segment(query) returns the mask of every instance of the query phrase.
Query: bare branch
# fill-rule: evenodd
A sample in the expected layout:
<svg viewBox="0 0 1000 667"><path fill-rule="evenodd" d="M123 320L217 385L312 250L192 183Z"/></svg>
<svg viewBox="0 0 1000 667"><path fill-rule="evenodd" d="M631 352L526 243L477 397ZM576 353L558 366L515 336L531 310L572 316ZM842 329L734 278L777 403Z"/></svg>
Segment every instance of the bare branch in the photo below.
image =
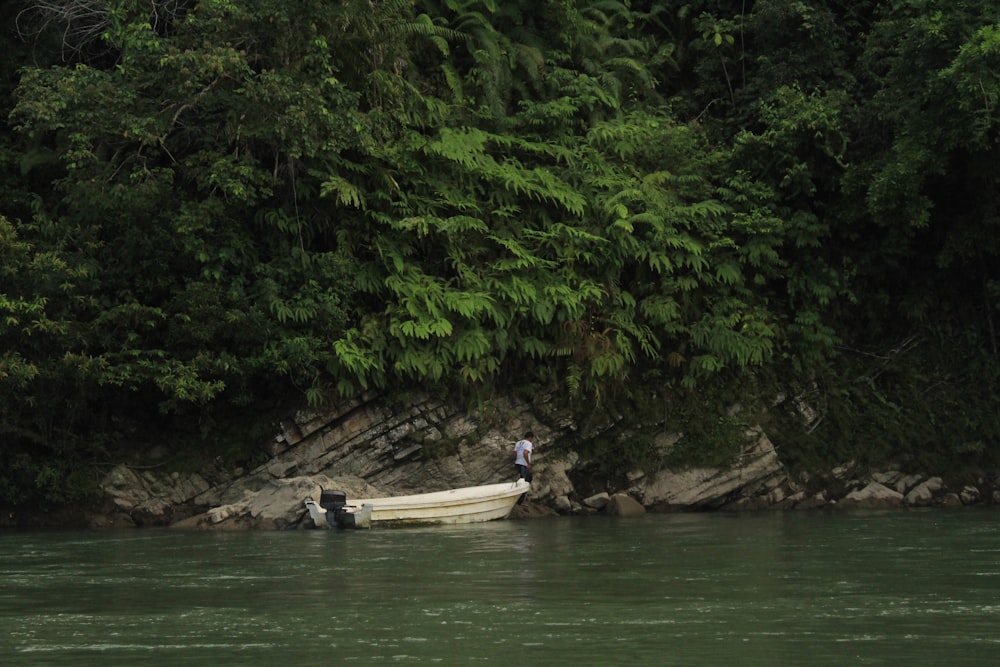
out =
<svg viewBox="0 0 1000 667"><path fill-rule="evenodd" d="M106 0L34 0L33 4L19 13L16 20L17 33L23 38L37 38L51 31L58 30L61 35L62 56L64 60L90 61L113 53L114 48L104 39L110 25ZM149 23L156 32L164 32L178 20L178 14L189 4L191 0L149 0Z"/></svg>

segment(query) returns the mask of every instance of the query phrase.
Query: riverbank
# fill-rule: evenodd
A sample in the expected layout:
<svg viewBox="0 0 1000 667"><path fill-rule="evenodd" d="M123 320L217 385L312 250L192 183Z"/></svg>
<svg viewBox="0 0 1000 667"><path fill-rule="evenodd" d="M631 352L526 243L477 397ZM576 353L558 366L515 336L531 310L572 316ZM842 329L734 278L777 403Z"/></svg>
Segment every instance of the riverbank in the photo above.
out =
<svg viewBox="0 0 1000 667"><path fill-rule="evenodd" d="M298 413L267 445L266 462L252 468L225 468L216 462L197 472L171 470L169 465L139 466L121 463L103 473L98 497L87 506L5 508L0 516L0 526L108 528L162 526L190 529L237 530L287 530L309 526L303 502L308 498L318 499L322 490L340 490L354 498L420 493L513 480L510 444L527 429L538 433L532 489L526 509L518 508L515 518L551 515L583 515L604 513L613 495L629 499L644 512L856 509L974 506L1000 504L1000 481L994 473L959 480L891 465L879 471L852 462L805 477L789 474L766 432L750 428L740 439L738 455L726 466L633 470L617 482L594 479L591 463L572 446L582 440L579 426L567 417L508 399L494 401L489 408L506 419L486 419L483 413L471 414L453 405L421 395L405 409L374 399L359 398L322 412ZM656 445L665 453L683 436L663 428ZM612 436L593 432L586 437Z"/></svg>
<svg viewBox="0 0 1000 667"><path fill-rule="evenodd" d="M158 512L151 511L149 499L138 501L148 492L149 474L135 475L123 468L115 473L116 479L130 478L134 485L113 487L116 492L95 505L55 508L4 508L0 520L0 528L120 529L124 528L163 527L186 530L293 530L314 528L302 503L307 498L317 498L322 489L351 489L351 494L370 496L374 489L358 478L302 477L272 481L256 491L246 490L242 498L234 503L210 506L191 501L172 503L162 496L157 499ZM786 495L776 491L765 495L740 497L730 502L721 502L715 506L662 503L647 505L629 493L597 493L585 498L558 496L544 493L545 486L533 489L527 502L515 507L509 518L514 521L561 516L595 516L600 515L635 516L643 513L718 512L787 512L870 510L904 510L929 507L950 508L991 506L1000 504L995 480L981 479L981 486L966 483L957 486L937 477L895 471L848 475L845 469L834 471L835 486L818 491L799 490ZM176 490L192 483L189 479L172 489Z"/></svg>

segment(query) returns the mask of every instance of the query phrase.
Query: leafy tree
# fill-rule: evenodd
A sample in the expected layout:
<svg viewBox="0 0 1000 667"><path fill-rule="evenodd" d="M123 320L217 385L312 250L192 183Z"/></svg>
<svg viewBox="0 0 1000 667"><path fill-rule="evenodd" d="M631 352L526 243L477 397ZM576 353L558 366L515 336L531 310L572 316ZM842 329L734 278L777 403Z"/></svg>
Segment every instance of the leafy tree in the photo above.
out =
<svg viewBox="0 0 1000 667"><path fill-rule="evenodd" d="M429 0L337 1L34 0L3 5L3 101L10 123L1 131L0 290L0 430L5 436L0 495L22 501L34 493L57 499L84 485L74 474L152 429L207 439L227 428L226 412L264 414L282 404L415 384L491 390L529 381L592 407L644 396L693 404L770 376L776 386L823 387L832 414L855 420L898 414L897 433L916 433L927 423L905 409L918 378L983 378L992 392L996 354L996 181L997 27L989 3L796 1L685 2ZM960 445L939 450L987 456L994 426L970 408ZM937 352L948 343L963 349L960 374L948 375ZM885 357L885 348L907 351L874 371L863 360ZM867 397L887 409L860 411Z"/></svg>
<svg viewBox="0 0 1000 667"><path fill-rule="evenodd" d="M34 421L62 419L64 429L76 439L97 432L125 435L122 417L136 407L134 428L154 410L204 425L207 409L223 400L248 407L270 395L281 401L294 385L318 401L331 338L347 319L353 294L352 261L336 245L336 210L324 205L314 168L322 162L335 164L344 150L371 140L358 106L361 96L337 80L338 57L324 41L351 16L320 2L290 8L281 3L261 3L251 10L228 3L204 2L196 6L121 1L102 4L102 57L70 67L24 69L11 119L24 141L24 152L53 156L27 166L43 173L32 219L14 223L26 267L31 265L31 249L43 257L55 251L73 281L25 281L21 300L66 313L72 328L51 348L40 350L4 336L28 366L61 358L74 372L55 372L14 396L13 405L45 403L52 414ZM81 402L81 410L67 413L58 406L71 397ZM28 422L22 413L3 428L20 432Z"/></svg>
<svg viewBox="0 0 1000 667"><path fill-rule="evenodd" d="M966 304L988 316L994 308L980 309L995 277L991 269L997 250L992 229L996 224L996 174L989 166L995 154L996 123L991 110L996 98L996 15L989 3L967 3L944 10L923 2L896 2L886 7L869 39L862 63L869 87L877 91L862 109L867 130L860 164L849 181L850 194L866 204L859 221L879 249L880 257L871 259L870 286L880 302L911 322L926 317L929 309L941 304Z"/></svg>

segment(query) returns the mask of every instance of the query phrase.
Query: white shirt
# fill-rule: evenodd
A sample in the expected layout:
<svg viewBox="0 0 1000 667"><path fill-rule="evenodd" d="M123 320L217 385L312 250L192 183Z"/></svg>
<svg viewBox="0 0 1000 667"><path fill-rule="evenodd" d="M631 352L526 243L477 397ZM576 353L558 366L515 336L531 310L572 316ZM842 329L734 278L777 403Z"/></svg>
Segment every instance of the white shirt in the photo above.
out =
<svg viewBox="0 0 1000 667"><path fill-rule="evenodd" d="M515 465L529 465L530 457L533 447L532 442L523 438L515 444Z"/></svg>

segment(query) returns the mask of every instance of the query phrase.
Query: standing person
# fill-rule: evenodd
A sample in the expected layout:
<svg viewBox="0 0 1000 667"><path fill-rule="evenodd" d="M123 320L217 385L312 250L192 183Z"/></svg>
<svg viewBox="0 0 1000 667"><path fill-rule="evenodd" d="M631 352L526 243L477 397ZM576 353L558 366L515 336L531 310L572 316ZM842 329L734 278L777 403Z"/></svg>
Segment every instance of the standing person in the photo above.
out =
<svg viewBox="0 0 1000 667"><path fill-rule="evenodd" d="M531 464L531 459L533 448L533 442L534 435L532 431L527 431L521 440L516 443L514 449L514 464L518 472L520 478L530 483L532 479Z"/></svg>

